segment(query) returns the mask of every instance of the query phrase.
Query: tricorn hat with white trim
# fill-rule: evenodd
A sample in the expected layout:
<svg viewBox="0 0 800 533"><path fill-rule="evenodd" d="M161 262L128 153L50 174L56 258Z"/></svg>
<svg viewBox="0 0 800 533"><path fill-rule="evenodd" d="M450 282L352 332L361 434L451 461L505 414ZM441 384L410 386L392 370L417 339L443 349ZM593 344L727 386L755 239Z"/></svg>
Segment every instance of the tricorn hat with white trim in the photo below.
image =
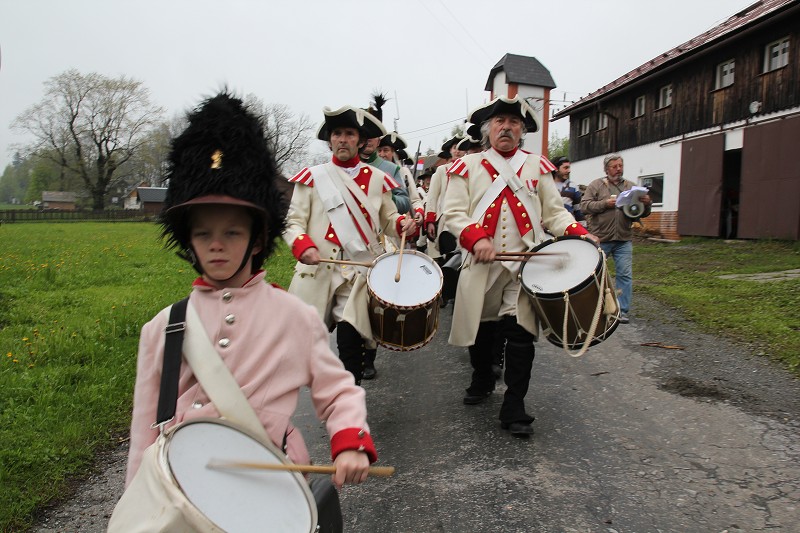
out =
<svg viewBox="0 0 800 533"><path fill-rule="evenodd" d="M488 103L473 110L467 118L467 121L478 125L495 116L502 114L507 114L520 117L529 133L536 132L539 128L538 120L534 110L526 101L518 96L511 98L500 96Z"/></svg>
<svg viewBox="0 0 800 533"><path fill-rule="evenodd" d="M350 106L344 106L338 109L332 110L326 106L323 110L326 119L320 126L317 132L317 138L321 140L328 141L333 130L339 127L349 127L357 129L365 140L366 139L381 137L387 133L382 123L367 111Z"/></svg>
<svg viewBox="0 0 800 533"><path fill-rule="evenodd" d="M392 147L396 151L404 150L407 146L407 144L403 138L396 132L390 132L382 137L379 143L379 147L385 146Z"/></svg>

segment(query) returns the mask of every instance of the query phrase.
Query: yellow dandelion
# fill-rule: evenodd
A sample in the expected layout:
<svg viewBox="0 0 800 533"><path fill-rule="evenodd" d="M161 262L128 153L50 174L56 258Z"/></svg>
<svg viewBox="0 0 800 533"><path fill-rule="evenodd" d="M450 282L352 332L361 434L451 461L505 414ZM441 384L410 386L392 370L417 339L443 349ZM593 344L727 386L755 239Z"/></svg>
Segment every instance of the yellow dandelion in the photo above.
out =
<svg viewBox="0 0 800 533"><path fill-rule="evenodd" d="M11 358L12 356L12 352L8 352L7 355L8 358Z"/></svg>
<svg viewBox="0 0 800 533"><path fill-rule="evenodd" d="M23 337L22 339L23 341L27 341L30 339L27 337Z"/></svg>

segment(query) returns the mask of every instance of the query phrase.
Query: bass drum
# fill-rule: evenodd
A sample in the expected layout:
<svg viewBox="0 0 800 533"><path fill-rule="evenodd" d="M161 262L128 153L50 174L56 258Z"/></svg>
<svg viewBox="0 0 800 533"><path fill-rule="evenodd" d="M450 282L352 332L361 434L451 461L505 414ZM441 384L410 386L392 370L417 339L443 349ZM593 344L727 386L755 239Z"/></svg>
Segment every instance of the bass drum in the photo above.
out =
<svg viewBox="0 0 800 533"><path fill-rule="evenodd" d="M619 306L614 288L606 271L605 257L599 246L591 240L578 236L561 236L545 242L534 248L532 252L543 252L543 255L534 255L522 264L519 275L522 288L533 301L533 306L543 326L545 336L554 345L572 350L584 348L598 307L600 307L599 317L589 345L594 345L608 338L619 324ZM566 338L563 332L566 321Z"/></svg>

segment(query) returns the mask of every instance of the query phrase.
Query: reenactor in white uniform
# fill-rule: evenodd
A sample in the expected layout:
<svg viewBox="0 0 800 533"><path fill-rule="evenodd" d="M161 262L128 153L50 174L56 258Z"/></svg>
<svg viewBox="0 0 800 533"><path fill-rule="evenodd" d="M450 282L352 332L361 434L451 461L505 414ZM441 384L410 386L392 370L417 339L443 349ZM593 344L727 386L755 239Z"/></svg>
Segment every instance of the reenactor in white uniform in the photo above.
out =
<svg viewBox="0 0 800 533"><path fill-rule="evenodd" d="M365 342L374 343L369 317L365 267L328 262L344 260L359 262L370 262L383 252L379 237L384 234L397 237L402 232L413 233L417 227L413 218L399 215L392 199L392 190L398 186L394 179L378 169L362 163L357 152L367 139L381 136L386 133L381 123L364 110L347 106L336 110L324 109L325 119L316 137L328 142L334 154L330 162L302 170L288 181L296 184L287 216L284 237L298 261L289 291L314 307L330 329L336 328L339 356L358 384L362 378Z"/></svg>
<svg viewBox="0 0 800 533"><path fill-rule="evenodd" d="M500 97L470 113L468 122L480 124L485 152L467 155L453 162L448 169L449 183L444 207L447 229L458 237L460 245L468 254L460 274L449 342L458 346L468 346L473 374L463 402L470 405L483 402L495 388L495 377L492 371L492 346L496 334L501 335L505 343L505 367L504 380L507 388L499 415L501 426L516 436L528 436L533 433L533 418L525 410L524 398L528 390L535 350L534 345L539 327L530 298L521 290L517 276L521 263L510 261L495 261L496 252L526 252L545 239L543 224L557 235L582 235L587 233L565 208L551 176L553 166L546 157L525 152L520 147L525 131L535 131L538 126L533 109L520 98Z"/></svg>

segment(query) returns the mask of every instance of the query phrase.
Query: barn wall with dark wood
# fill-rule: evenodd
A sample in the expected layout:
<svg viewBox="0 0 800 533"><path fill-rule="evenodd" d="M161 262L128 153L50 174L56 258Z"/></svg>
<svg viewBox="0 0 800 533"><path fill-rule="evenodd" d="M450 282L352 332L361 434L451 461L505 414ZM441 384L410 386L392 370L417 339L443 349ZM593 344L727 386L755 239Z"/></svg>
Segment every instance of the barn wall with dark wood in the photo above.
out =
<svg viewBox="0 0 800 533"><path fill-rule="evenodd" d="M570 157L576 161L663 140L749 118L753 115L750 110L750 102L761 102L760 115L800 106L800 9L795 8L782 19L766 24L761 28L743 32L722 44L697 52L692 56L682 56L677 64L667 65L639 85L633 84L596 102L586 109L577 109L570 117ZM764 55L766 45L787 36L789 37L789 65L764 74ZM715 90L717 65L731 59L735 60L734 85ZM672 84L672 105L656 110L660 88ZM645 115L633 118L635 101L641 95L646 96ZM608 115L608 127L598 131L598 117L601 112ZM580 135L581 121L588 116L590 120L589 134Z"/></svg>

